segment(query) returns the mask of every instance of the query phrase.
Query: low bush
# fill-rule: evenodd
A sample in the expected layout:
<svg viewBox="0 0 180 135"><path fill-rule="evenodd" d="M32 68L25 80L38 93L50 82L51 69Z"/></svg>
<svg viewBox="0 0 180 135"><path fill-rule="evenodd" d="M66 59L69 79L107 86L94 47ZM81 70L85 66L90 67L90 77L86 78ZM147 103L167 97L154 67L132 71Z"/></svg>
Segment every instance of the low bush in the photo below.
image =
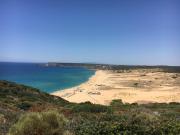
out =
<svg viewBox="0 0 180 135"><path fill-rule="evenodd" d="M120 115L102 115L92 118L87 118L89 117L84 118L80 117L75 119L71 121L71 128L75 134L80 135L179 135L180 131L180 122L175 119L170 119L154 114L151 112L139 110L137 111L131 111L128 113Z"/></svg>
<svg viewBox="0 0 180 135"><path fill-rule="evenodd" d="M112 100L110 104L110 105L114 107L118 107L124 105L121 99L115 99L117 100Z"/></svg>
<svg viewBox="0 0 180 135"><path fill-rule="evenodd" d="M112 110L109 106L105 106L97 104L93 104L89 102L84 102L86 103L81 103L73 106L72 110L75 112L86 112L95 113L108 112L108 113L112 112Z"/></svg>
<svg viewBox="0 0 180 135"><path fill-rule="evenodd" d="M10 128L9 135L62 135L65 131L65 127L67 123L67 119L62 115L55 111L48 111L50 112L34 113L30 113L25 115L21 117L17 123Z"/></svg>

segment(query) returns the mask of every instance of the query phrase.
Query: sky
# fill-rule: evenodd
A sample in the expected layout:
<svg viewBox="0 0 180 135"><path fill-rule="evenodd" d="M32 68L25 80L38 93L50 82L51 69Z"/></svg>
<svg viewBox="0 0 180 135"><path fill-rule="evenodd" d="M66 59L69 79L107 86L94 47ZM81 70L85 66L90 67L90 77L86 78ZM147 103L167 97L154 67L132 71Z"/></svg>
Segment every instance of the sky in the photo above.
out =
<svg viewBox="0 0 180 135"><path fill-rule="evenodd" d="M23 62L82 62L130 65L180 65L180 0L0 0L0 61Z"/></svg>

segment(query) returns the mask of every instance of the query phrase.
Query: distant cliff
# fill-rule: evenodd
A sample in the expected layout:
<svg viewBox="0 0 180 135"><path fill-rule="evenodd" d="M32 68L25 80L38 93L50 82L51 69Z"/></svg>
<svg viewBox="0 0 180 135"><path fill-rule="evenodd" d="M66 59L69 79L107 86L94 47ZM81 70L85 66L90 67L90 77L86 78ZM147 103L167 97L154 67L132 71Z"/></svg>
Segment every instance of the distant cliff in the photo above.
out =
<svg viewBox="0 0 180 135"><path fill-rule="evenodd" d="M54 67L81 67L98 70L98 69L101 70L125 70L142 69L152 69L157 68L161 70L159 71L167 72L180 73L180 66L169 66L159 65L155 66L139 65L119 65L105 64L101 64L85 63L63 63L53 62L49 62L45 64L43 64L43 66Z"/></svg>
<svg viewBox="0 0 180 135"><path fill-rule="evenodd" d="M59 63L53 62L49 62L43 65L46 66L51 67L49 66L56 67L82 67L92 69L101 69L104 70L102 69L106 70L104 69L110 70L113 65L103 64L98 64L84 63Z"/></svg>

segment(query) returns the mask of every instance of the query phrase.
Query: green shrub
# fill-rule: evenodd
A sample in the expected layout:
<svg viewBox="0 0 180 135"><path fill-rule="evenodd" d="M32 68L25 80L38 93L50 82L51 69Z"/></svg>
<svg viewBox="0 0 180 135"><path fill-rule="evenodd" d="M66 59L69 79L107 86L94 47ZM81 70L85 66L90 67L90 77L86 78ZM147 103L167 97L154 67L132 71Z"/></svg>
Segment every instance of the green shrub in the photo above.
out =
<svg viewBox="0 0 180 135"><path fill-rule="evenodd" d="M58 112L54 111L48 111L50 112L34 113L27 114L21 117L17 123L10 128L9 135L61 135L64 133L66 124L67 124L67 121L64 116L59 114Z"/></svg>
<svg viewBox="0 0 180 135"><path fill-rule="evenodd" d="M111 106L116 107L124 105L121 99L115 99L117 100L112 100L110 104Z"/></svg>
<svg viewBox="0 0 180 135"><path fill-rule="evenodd" d="M125 114L118 115L114 114L111 115L107 114L99 114L98 116L92 117L86 117L86 118L82 115L73 119L72 120L70 126L74 133L78 135L179 135L180 131L180 121L179 121L175 119L171 119L164 117L162 117L150 111L141 109L142 110L135 110L128 112Z"/></svg>
<svg viewBox="0 0 180 135"><path fill-rule="evenodd" d="M108 113L112 112L111 108L110 107L97 104L92 104L89 102L84 102L86 103L81 103L74 106L72 109L74 112L88 112L95 113L106 112L110 112Z"/></svg>

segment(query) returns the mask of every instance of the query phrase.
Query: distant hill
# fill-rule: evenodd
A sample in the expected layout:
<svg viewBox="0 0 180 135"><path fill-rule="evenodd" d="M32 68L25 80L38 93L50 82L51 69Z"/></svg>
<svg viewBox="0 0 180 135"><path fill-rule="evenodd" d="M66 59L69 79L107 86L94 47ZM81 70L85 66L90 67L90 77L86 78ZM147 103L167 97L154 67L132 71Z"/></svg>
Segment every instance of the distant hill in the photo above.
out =
<svg viewBox="0 0 180 135"><path fill-rule="evenodd" d="M147 65L118 65L106 64L90 63L65 63L51 62L47 62L49 63L41 64L42 66L55 67L82 67L91 69L108 70L125 70L142 69L152 69L157 68L161 69L162 72L176 73L180 73L180 66L175 66L159 65L151 65L153 66Z"/></svg>

